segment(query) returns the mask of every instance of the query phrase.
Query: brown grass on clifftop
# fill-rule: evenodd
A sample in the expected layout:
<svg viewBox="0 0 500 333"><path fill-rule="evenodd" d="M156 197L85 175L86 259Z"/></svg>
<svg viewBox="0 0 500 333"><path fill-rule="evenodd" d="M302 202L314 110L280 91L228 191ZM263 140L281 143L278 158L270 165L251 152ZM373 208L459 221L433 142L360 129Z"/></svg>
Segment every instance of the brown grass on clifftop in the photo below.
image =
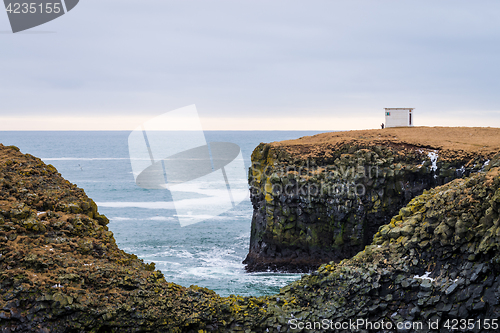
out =
<svg viewBox="0 0 500 333"><path fill-rule="evenodd" d="M453 151L462 151L468 153L478 153L484 156L493 155L500 151L500 128L484 127L401 127L399 128L394 128L371 130L362 130L339 132L331 132L308 136L293 140L289 140L271 143L276 147L283 147L295 155L308 154L321 147L330 146L338 146L347 143L357 142L364 145L407 145L431 149Z"/></svg>

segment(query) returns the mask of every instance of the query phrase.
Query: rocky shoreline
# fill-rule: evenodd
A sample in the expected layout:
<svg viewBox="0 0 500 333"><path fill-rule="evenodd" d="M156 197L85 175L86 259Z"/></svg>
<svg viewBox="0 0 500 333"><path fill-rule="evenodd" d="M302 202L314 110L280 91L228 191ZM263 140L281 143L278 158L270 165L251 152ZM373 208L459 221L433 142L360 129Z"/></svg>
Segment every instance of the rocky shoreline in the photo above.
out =
<svg viewBox="0 0 500 333"><path fill-rule="evenodd" d="M456 332L464 320L469 320L469 332L494 332L500 316L500 156L493 150L474 155L470 160L489 157L489 163L478 160L464 166L471 169L469 177L451 180L415 196L377 229L371 243L351 258L322 264L318 270L283 288L278 295L262 297L221 297L207 289L194 286L187 288L166 282L156 267L118 249L112 234L106 227L107 219L98 213L97 206L82 190L62 178L53 167L32 156L20 153L17 148L0 146L0 328L5 332L335 332ZM440 159L446 157L441 148Z"/></svg>

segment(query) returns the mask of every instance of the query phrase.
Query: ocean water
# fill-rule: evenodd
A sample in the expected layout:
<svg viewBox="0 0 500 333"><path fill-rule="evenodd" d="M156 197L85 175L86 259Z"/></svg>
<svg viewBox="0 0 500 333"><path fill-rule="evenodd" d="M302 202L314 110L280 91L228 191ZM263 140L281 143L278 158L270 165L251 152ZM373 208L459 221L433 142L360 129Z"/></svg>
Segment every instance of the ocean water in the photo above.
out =
<svg viewBox="0 0 500 333"><path fill-rule="evenodd" d="M199 223L181 227L175 211L171 209L172 197L168 190L149 190L138 187L135 183L129 156L128 143L129 131L27 132L3 131L0 135L0 144L18 146L23 153L28 153L41 158L45 163L54 165L64 177L81 188L98 204L100 213L106 215L110 221L109 226L120 248L149 262L155 262L157 269L161 270L167 280L184 286L196 285L209 288L224 296L232 294L247 295L269 295L278 292L281 287L297 279L301 275L269 272L257 273L246 273L242 263L248 251L252 213L252 205L248 197L229 211ZM253 150L259 143L292 139L319 133L310 131L206 131L205 136L207 142L232 142L240 146L246 169L250 164L250 157ZM195 199L199 196L191 194L185 199ZM246 177L235 181L247 183Z"/></svg>

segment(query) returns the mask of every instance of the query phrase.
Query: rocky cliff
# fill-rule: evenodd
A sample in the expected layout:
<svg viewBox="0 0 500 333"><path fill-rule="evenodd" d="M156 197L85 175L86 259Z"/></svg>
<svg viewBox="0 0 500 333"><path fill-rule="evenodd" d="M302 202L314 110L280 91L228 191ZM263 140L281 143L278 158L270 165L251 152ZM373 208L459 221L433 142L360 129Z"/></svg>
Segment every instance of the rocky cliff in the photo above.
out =
<svg viewBox="0 0 500 333"><path fill-rule="evenodd" d="M500 157L494 155L489 162L475 168L480 170L463 179L457 179L427 191L413 199L375 233L372 243L350 259L323 264L318 270L283 288L278 295L263 297L220 297L212 291L194 286L186 288L165 281L161 273L131 254L125 253L117 247L112 234L106 227L107 219L98 213L96 205L83 191L62 178L53 167L30 155L23 155L14 147L5 147L0 144L0 329L4 332L306 332L396 332L496 332L500 326ZM488 147L481 146L485 157L492 154Z"/></svg>
<svg viewBox="0 0 500 333"><path fill-rule="evenodd" d="M307 271L329 261L336 261L353 256L370 243L375 232L413 198L426 190L458 178L466 177L483 169L500 147L500 130L488 128L400 128L394 129L329 133L290 141L259 145L252 154L252 164L249 171L249 181L254 211L252 221L250 249L245 262L249 271L279 270L284 271Z"/></svg>
<svg viewBox="0 0 500 333"><path fill-rule="evenodd" d="M132 332L140 331L161 332L197 332L201 329L214 329L230 309L231 298L224 301L212 291L198 287L186 288L165 281L160 271L156 271L154 264L146 264L134 255L125 253L117 247L112 233L107 229L108 218L99 214L95 203L82 190L61 177L53 166L44 164L40 159L20 153L16 147L5 147L0 144L0 327L3 332Z"/></svg>
<svg viewBox="0 0 500 333"><path fill-rule="evenodd" d="M500 328L500 178L500 160L491 161L494 167L486 166L487 171L478 173L466 179L458 179L440 187L427 191L415 198L377 232L372 243L352 258L336 264L332 262L323 265L316 271L281 289L281 294L270 302L267 319L260 329L264 330L267 324L281 332L497 332Z"/></svg>

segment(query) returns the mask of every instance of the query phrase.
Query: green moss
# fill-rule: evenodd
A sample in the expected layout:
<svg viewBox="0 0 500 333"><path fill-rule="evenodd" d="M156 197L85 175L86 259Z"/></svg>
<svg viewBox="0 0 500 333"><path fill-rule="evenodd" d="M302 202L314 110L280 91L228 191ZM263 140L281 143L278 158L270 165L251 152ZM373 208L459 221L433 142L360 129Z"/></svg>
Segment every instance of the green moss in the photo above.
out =
<svg viewBox="0 0 500 333"><path fill-rule="evenodd" d="M6 146L6 148L19 152L20 152L20 148L16 147L18 146L11 145L10 146Z"/></svg>
<svg viewBox="0 0 500 333"><path fill-rule="evenodd" d="M343 235L344 233L343 228L342 230L334 239L334 247L339 247L343 245L344 244Z"/></svg>

